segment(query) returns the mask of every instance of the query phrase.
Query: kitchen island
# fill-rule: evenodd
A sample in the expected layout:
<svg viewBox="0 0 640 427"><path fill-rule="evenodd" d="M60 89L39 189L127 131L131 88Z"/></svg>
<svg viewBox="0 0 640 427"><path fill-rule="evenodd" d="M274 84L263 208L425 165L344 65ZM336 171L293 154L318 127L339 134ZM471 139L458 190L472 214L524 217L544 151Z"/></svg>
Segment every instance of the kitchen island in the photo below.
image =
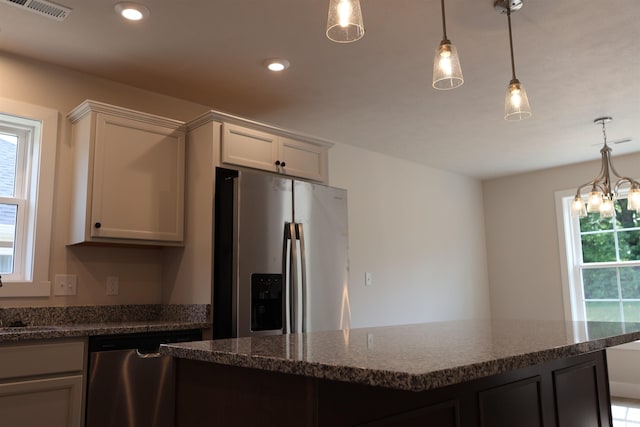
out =
<svg viewBox="0 0 640 427"><path fill-rule="evenodd" d="M588 426L611 425L605 348L640 339L640 323L532 321L458 321L411 325L185 343L163 346L160 352L177 357L177 425L241 425L316 426L361 425L373 426L400 425L458 426Z"/></svg>

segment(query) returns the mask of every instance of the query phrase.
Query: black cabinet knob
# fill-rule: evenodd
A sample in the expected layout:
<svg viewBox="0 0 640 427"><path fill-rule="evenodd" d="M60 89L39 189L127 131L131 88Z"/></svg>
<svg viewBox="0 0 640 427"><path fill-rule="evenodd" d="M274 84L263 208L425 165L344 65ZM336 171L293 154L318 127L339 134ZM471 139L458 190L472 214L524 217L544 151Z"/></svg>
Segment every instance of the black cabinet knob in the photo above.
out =
<svg viewBox="0 0 640 427"><path fill-rule="evenodd" d="M94 225L94 227L98 229L101 228L101 224L100 222L96 222Z"/></svg>
<svg viewBox="0 0 640 427"><path fill-rule="evenodd" d="M281 166L283 167L286 167L286 163L284 162L285 161L281 162Z"/></svg>
<svg viewBox="0 0 640 427"><path fill-rule="evenodd" d="M275 163L276 166L280 166L281 162L278 160L276 160Z"/></svg>

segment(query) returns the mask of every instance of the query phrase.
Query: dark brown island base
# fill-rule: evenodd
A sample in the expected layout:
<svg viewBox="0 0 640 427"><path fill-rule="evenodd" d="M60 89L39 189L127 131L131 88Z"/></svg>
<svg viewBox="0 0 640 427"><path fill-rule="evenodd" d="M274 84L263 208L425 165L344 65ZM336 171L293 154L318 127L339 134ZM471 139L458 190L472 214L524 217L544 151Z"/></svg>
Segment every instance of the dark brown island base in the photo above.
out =
<svg viewBox="0 0 640 427"><path fill-rule="evenodd" d="M177 357L176 426L186 426L460 426L523 427L534 426L611 426L611 417L605 348L640 339L640 323L528 321L460 321L364 329L186 343L163 346L161 352Z"/></svg>

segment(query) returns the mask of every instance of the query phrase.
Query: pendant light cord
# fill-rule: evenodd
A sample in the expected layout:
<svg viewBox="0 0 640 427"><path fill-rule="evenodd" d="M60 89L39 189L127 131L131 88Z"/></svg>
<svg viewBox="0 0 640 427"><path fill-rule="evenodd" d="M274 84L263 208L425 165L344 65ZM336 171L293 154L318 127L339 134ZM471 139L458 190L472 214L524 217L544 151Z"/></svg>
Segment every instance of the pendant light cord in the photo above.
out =
<svg viewBox="0 0 640 427"><path fill-rule="evenodd" d="M601 125L602 123L602 130L604 142L604 147L608 146L607 145L607 138L605 124L606 122L603 118Z"/></svg>
<svg viewBox="0 0 640 427"><path fill-rule="evenodd" d="M509 34L510 50L511 58L512 76L512 80L516 80L515 66L514 57L514 53L512 37L511 20L511 0L508 0L507 9L508 24Z"/></svg>
<svg viewBox="0 0 640 427"><path fill-rule="evenodd" d="M446 33L446 28L445 11L444 0L441 0L441 10L442 14L443 34L443 40L448 40Z"/></svg>

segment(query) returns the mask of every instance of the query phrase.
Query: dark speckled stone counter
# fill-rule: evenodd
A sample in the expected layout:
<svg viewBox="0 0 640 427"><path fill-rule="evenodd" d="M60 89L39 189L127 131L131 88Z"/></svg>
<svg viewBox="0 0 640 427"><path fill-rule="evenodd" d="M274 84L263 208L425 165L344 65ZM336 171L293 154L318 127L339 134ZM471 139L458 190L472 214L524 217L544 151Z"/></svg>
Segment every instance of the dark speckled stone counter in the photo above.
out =
<svg viewBox="0 0 640 427"><path fill-rule="evenodd" d="M209 328L210 305L113 305L107 306L32 307L0 309L0 343L18 341L66 338L117 334ZM9 327L10 323L22 321L27 326L21 327Z"/></svg>
<svg viewBox="0 0 640 427"><path fill-rule="evenodd" d="M352 383L413 391L425 391L599 350L640 339L640 323L533 321L457 321L399 326L234 339L163 345L160 352L179 358Z"/></svg>

